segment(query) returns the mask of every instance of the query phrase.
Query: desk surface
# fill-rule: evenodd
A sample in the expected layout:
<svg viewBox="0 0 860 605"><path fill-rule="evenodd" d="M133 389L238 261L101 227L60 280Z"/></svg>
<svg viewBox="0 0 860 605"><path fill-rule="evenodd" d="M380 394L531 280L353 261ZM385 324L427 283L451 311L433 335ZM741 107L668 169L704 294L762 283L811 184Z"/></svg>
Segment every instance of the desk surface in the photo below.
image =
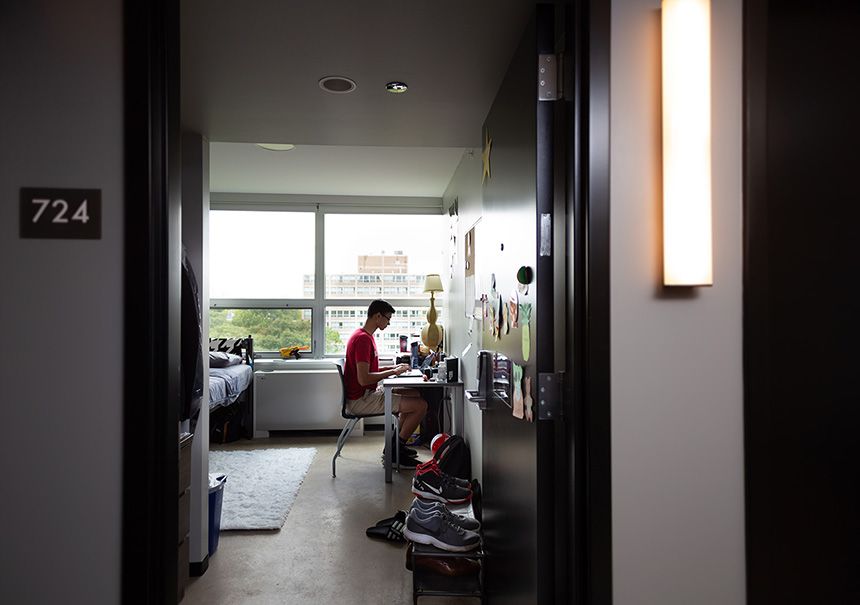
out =
<svg viewBox="0 0 860 605"><path fill-rule="evenodd" d="M420 386L429 387L462 387L464 383L462 381L448 382L441 382L433 380L426 380L422 377L411 377L401 378L392 377L382 380L383 387L416 387Z"/></svg>

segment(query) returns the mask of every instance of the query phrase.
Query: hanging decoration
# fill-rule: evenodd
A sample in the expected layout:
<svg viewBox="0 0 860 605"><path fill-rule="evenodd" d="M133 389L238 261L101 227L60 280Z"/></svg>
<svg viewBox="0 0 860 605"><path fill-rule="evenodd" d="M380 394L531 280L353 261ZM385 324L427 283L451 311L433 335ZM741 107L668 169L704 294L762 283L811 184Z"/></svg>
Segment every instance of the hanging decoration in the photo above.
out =
<svg viewBox="0 0 860 605"><path fill-rule="evenodd" d="M501 340L502 333L505 327L505 320L504 316L505 312L505 306L501 295L497 295L497 298L495 304L497 308L497 317L496 334L497 340Z"/></svg>
<svg viewBox="0 0 860 605"><path fill-rule="evenodd" d="M532 309L532 305L529 303L521 303L519 306L519 318L522 329L522 346L523 358L525 361L529 361L530 351L530 326L529 326Z"/></svg>
<svg viewBox="0 0 860 605"><path fill-rule="evenodd" d="M533 271L531 267L525 266L521 266L517 272L518 291L524 295L528 294L529 286L533 281Z"/></svg>
<svg viewBox="0 0 860 605"><path fill-rule="evenodd" d="M530 422L533 422L533 401L531 393L531 376L526 376L524 380L525 381L524 392L524 411L525 419Z"/></svg>
<svg viewBox="0 0 860 605"><path fill-rule="evenodd" d="M489 130L485 129L485 139L482 154L483 165L482 180L482 184L484 184L486 179L490 178L490 157L492 142L492 140L489 135Z"/></svg>
<svg viewBox="0 0 860 605"><path fill-rule="evenodd" d="M521 419L524 418L524 404L523 393L521 384L523 376L523 367L513 363L512 373L513 387L513 398L512 415L517 418Z"/></svg>

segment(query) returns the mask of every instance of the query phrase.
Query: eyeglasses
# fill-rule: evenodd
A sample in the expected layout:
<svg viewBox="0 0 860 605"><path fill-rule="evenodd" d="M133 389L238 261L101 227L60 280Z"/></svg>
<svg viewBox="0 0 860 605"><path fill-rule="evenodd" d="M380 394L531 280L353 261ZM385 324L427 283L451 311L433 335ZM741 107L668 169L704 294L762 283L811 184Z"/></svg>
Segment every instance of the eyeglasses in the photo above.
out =
<svg viewBox="0 0 860 605"><path fill-rule="evenodd" d="M386 319L389 323L391 321L392 315L388 315L382 314L382 317Z"/></svg>

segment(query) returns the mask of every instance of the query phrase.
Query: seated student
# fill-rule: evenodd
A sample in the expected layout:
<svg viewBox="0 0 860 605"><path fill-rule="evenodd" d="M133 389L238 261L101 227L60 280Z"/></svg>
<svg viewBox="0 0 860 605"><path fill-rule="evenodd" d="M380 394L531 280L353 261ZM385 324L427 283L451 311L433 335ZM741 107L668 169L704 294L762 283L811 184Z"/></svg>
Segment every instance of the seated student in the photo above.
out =
<svg viewBox="0 0 860 605"><path fill-rule="evenodd" d="M375 300L368 306L366 323L351 335L346 345L346 359L344 371L347 395L347 410L352 413L359 414L381 413L384 409L384 394L380 381L388 377L401 374L409 369L409 364L401 364L394 366L379 368L376 344L373 334L377 329L384 330L389 324L395 309L385 300ZM399 436L394 434L391 446L396 442L400 452L400 467L413 468L417 465L416 450L406 447L406 440L410 437L427 412L427 404L417 389L397 388L392 391L392 411L399 413L400 427Z"/></svg>

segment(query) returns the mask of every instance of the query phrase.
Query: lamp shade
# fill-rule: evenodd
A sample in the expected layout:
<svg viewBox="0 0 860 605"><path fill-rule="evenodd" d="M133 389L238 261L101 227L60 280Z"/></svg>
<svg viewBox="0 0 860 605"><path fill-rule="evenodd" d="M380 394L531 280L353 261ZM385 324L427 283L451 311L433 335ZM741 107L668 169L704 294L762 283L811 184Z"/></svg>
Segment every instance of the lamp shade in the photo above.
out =
<svg viewBox="0 0 860 605"><path fill-rule="evenodd" d="M440 276L439 274L428 274L425 279L424 292L439 292L443 291L443 288Z"/></svg>

